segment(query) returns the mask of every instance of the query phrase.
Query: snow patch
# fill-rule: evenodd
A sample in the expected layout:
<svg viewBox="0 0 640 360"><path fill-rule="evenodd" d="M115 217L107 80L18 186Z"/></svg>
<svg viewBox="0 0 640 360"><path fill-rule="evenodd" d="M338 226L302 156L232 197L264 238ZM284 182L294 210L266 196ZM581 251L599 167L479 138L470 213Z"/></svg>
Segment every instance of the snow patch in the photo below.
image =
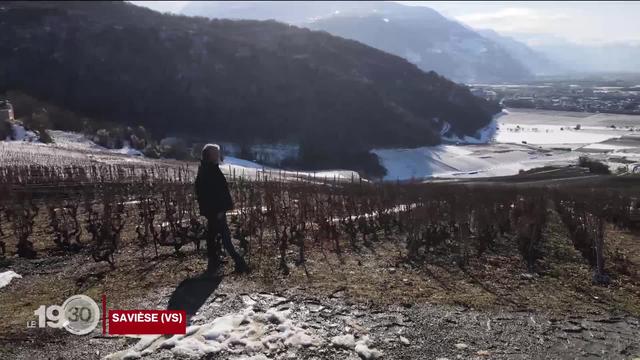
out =
<svg viewBox="0 0 640 360"><path fill-rule="evenodd" d="M68 149L79 150L92 150L103 151L107 149L98 145L94 142L87 138L84 134L75 132L62 131L58 130L50 130L49 133L53 141L56 146L61 147Z"/></svg>
<svg viewBox="0 0 640 360"><path fill-rule="evenodd" d="M286 350L320 345L320 340L315 336L308 333L306 324L297 323L290 319L291 312L287 310L280 311L275 308L269 308L265 313L250 307L238 312L219 317L207 324L190 326L185 335L175 335L169 338L161 337L143 337L133 348L110 355L106 359L119 359L134 358L153 353L168 348L175 356L191 358L197 358L209 354L224 352L232 354L253 356L248 359L261 359L259 355L279 353Z"/></svg>
<svg viewBox="0 0 640 360"><path fill-rule="evenodd" d="M300 149L299 145L283 143L276 143L274 144L258 144L252 145L247 149L249 154L244 154L251 156L253 161L273 166L280 166L285 161L291 159L296 159L299 157ZM220 144L224 150L229 156L237 158L243 151L242 147L236 143L226 142L220 142Z"/></svg>
<svg viewBox="0 0 640 360"><path fill-rule="evenodd" d="M247 357L248 356L243 356L232 359L233 360L269 360L269 358L263 354L258 354L258 355Z"/></svg>
<svg viewBox="0 0 640 360"><path fill-rule="evenodd" d="M485 144L491 142L495 137L498 131L498 118L509 113L505 109L503 111L493 116L490 123L484 127L476 131L476 133L472 136L467 135L461 136L454 134L442 137L443 142L457 144ZM443 134L448 133L451 127L448 122L444 122L441 132Z"/></svg>
<svg viewBox="0 0 640 360"><path fill-rule="evenodd" d="M6 286L15 278L15 279L22 278L22 276L11 270L3 272L0 273L0 288L2 288Z"/></svg>
<svg viewBox="0 0 640 360"><path fill-rule="evenodd" d="M302 349L308 348L313 352L331 347L346 350L353 354L348 358L375 359L379 358L384 354L376 349L371 338L361 332L352 333L351 326L344 326L346 333L327 332L321 323L327 320L315 312L320 304L304 304L273 294L261 293L241 294L238 299L246 305L244 309L211 319L204 318L202 313L191 318L191 321L197 321L198 325L188 326L185 335L175 335L137 336L140 340L130 348L107 356L106 359L135 359L149 355L163 358L170 354L177 358L207 358L211 356L216 358L238 360L262 360L276 358L297 358ZM332 329L338 324L328 324L328 328Z"/></svg>
<svg viewBox="0 0 640 360"><path fill-rule="evenodd" d="M549 125L532 125L504 124L500 126L494 141L501 143L522 143L538 145L563 144L569 145L598 143L621 136L604 128L598 129L591 129L585 128L578 130L571 126Z"/></svg>
<svg viewBox="0 0 640 360"><path fill-rule="evenodd" d="M471 156L471 152L463 147L448 145L442 145L438 146L414 148L415 149L378 149L371 151L379 157L381 164L388 170L383 180L404 180L425 178L434 176L434 175L461 171L461 169L475 169L486 167L486 163Z"/></svg>
<svg viewBox="0 0 640 360"><path fill-rule="evenodd" d="M53 146L59 147L72 150L85 150L105 152L130 156L136 156L141 157L145 155L139 150L130 147L130 145L127 141L121 149L109 149L99 145L88 138L85 134L74 132L55 130L50 130L48 131L52 138L54 143Z"/></svg>
<svg viewBox="0 0 640 360"><path fill-rule="evenodd" d="M338 348L350 349L354 349L356 345L355 339L353 335L352 334L348 334L346 335L333 337L331 340L332 345Z"/></svg>
<svg viewBox="0 0 640 360"><path fill-rule="evenodd" d="M234 157L226 156L224 159L222 166L229 165L230 165L251 169L269 169L269 168L255 162Z"/></svg>
<svg viewBox="0 0 640 360"><path fill-rule="evenodd" d="M632 149L636 148L637 146L620 145L616 144L598 143L590 144L582 147L577 150L583 151L604 152L613 152L621 150Z"/></svg>
<svg viewBox="0 0 640 360"><path fill-rule="evenodd" d="M375 359L382 357L382 352L376 349L371 348L372 343L368 336L365 335L356 343L355 348L356 353L364 360Z"/></svg>
<svg viewBox="0 0 640 360"><path fill-rule="evenodd" d="M144 154L139 150L126 146L120 149L115 149L111 150L111 152L130 156L144 156Z"/></svg>
<svg viewBox="0 0 640 360"><path fill-rule="evenodd" d="M230 157L226 157L220 167L224 174L228 176L245 178L250 179L260 179L289 180L300 180L324 182L325 181L357 181L361 179L357 172L350 170L332 170L312 172L306 171L283 170L275 168L271 168L251 161Z"/></svg>
<svg viewBox="0 0 640 360"><path fill-rule="evenodd" d="M18 124L12 124L13 138L8 137L4 140L9 141L16 141L33 142L37 142L39 139L38 135L35 132L28 130L23 126Z"/></svg>

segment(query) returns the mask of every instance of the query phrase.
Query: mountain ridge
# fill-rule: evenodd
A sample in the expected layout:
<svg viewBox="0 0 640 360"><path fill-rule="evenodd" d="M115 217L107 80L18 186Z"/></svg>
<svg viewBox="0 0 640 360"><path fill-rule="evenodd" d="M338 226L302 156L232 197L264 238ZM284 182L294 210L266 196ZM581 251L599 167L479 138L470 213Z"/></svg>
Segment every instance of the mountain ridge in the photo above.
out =
<svg viewBox="0 0 640 360"><path fill-rule="evenodd" d="M530 46L512 37L501 34L493 30L487 29L482 29L477 32L499 44L513 56L516 59L524 64L534 75L539 76L555 75L566 71L563 66L551 60L544 54L531 48Z"/></svg>
<svg viewBox="0 0 640 360"><path fill-rule="evenodd" d="M405 58L425 71L434 71L448 78L462 82L494 82L519 81L532 77L530 71L507 51L492 40L482 36L463 24L448 19L433 9L422 6L408 6L390 2L314 2L312 6L306 6L304 2L282 2L191 2L181 11L186 14L205 16L216 18L272 19L328 32L341 37L353 39L373 47Z"/></svg>
<svg viewBox="0 0 640 360"><path fill-rule="evenodd" d="M437 144L440 140L439 132L444 121L451 124L453 134L471 134L488 123L499 106L474 97L467 89L433 73L425 73L403 59L366 46L354 41L271 21L251 21L213 20L163 14L122 2L85 3L79 2L4 2L0 14L0 91L20 90L77 112L129 125L143 125L160 136L178 134L243 143L268 142L299 142L306 166L332 167L358 165L372 147L415 146Z"/></svg>

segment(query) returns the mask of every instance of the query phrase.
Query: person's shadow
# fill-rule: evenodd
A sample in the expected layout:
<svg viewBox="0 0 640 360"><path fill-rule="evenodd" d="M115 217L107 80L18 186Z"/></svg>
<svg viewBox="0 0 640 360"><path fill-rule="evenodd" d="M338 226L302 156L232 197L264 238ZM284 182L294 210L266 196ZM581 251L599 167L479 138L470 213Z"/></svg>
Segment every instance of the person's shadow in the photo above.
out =
<svg viewBox="0 0 640 360"><path fill-rule="evenodd" d="M183 280L176 288L173 292L169 300L167 309L172 310L185 310L189 318L194 315L218 287L222 279L222 276L212 276L203 274Z"/></svg>

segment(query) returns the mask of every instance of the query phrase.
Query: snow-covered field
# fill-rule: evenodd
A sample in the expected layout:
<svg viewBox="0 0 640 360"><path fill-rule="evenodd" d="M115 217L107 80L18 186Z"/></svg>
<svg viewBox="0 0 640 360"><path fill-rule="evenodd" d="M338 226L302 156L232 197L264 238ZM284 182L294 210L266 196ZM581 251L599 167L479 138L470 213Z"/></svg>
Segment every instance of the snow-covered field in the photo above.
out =
<svg viewBox="0 0 640 360"><path fill-rule="evenodd" d="M16 135L15 140L0 141L0 165L47 165L70 166L86 166L94 164L115 165L136 165L147 166L175 164L174 160L157 160L145 158L141 152L126 146L120 149L107 149L90 140L84 135L79 133L50 130L48 132L53 140L53 144L45 144L38 142L35 133L26 130L20 126L15 126L14 131ZM286 171L234 157L226 157L221 167L227 175L254 179L258 178L285 179L293 180L298 179L349 181L359 179L358 173L350 170L334 170L313 172L309 171ZM272 157L275 150L269 148L267 154ZM198 163L191 163L195 167Z"/></svg>
<svg viewBox="0 0 640 360"><path fill-rule="evenodd" d="M388 171L385 180L402 180L431 178L435 177L441 178L506 176L516 174L520 171L548 165L561 165L577 160L579 154L568 152L555 155L550 152L522 145L500 144L489 144L485 145L444 145L411 149L399 149L375 150L374 153L379 156L382 164Z"/></svg>
<svg viewBox="0 0 640 360"><path fill-rule="evenodd" d="M355 181L361 179L357 172L349 170L337 170L317 171L313 172L307 171L297 171L283 170L266 166L250 161L227 156L221 166L221 168L224 173L233 177L239 177L253 179L261 179L266 177L272 179L307 180L346 181Z"/></svg>
<svg viewBox="0 0 640 360"><path fill-rule="evenodd" d="M485 177L513 175L520 171L542 166L575 164L579 156L587 153L596 154L605 161L612 157L623 158L625 162L640 162L640 116L625 115L573 113L553 111L519 110L512 110L496 117L493 122L476 134L477 137L451 137L445 138L446 145L408 149L378 149L371 151L378 156L382 164L388 172L384 180L401 180L435 178Z"/></svg>

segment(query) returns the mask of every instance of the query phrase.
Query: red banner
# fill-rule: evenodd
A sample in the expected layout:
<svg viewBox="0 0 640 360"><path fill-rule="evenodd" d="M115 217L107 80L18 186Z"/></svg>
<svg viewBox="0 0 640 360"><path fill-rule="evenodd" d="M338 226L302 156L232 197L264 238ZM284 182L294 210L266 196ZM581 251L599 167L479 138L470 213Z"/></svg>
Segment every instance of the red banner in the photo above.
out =
<svg viewBox="0 0 640 360"><path fill-rule="evenodd" d="M186 311L182 310L109 310L109 334L114 335L149 335L182 334L186 334Z"/></svg>

